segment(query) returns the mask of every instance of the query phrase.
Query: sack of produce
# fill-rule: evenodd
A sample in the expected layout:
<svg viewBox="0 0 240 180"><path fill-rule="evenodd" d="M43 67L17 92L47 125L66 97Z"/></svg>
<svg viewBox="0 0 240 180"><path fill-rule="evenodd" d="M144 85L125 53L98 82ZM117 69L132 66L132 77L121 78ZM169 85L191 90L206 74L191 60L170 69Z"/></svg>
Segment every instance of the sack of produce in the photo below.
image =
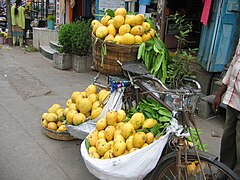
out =
<svg viewBox="0 0 240 180"><path fill-rule="evenodd" d="M106 116L97 121L96 127L81 144L81 153L87 167L92 174L101 179L143 179L156 165L166 144L168 137L171 132L175 132L182 129L178 124L176 120L172 118L172 114L165 108L151 99L142 100L136 107L127 113L123 110L114 111L112 110L107 113Z"/></svg>
<svg viewBox="0 0 240 180"><path fill-rule="evenodd" d="M112 128L105 128L105 135L106 139L103 138L103 132L95 129L81 144L81 154L84 160L86 166L91 173L95 176L100 179L113 179L126 180L143 179L147 174L153 170L157 163L168 140L169 136L171 132L175 132L180 129L181 132L182 128L177 124L176 120L172 120L172 125L167 128L165 135L158 137L159 139L153 139L152 135L147 134L143 132L138 132L132 135L125 139L119 132L116 125L115 135L112 140L108 141L107 138L110 139ZM127 127L131 127L128 122L123 134L127 137L129 131ZM133 130L133 126L129 129Z"/></svg>

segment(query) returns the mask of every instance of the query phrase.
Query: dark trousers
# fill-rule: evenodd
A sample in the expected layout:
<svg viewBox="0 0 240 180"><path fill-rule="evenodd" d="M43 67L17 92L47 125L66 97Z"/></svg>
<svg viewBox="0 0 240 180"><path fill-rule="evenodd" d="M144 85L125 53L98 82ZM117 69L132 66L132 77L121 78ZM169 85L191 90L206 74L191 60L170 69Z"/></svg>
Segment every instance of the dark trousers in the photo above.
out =
<svg viewBox="0 0 240 180"><path fill-rule="evenodd" d="M227 105L226 115L226 119L224 127L224 130L221 143L220 157L220 161L232 169L240 176L240 111L238 111L228 106Z"/></svg>

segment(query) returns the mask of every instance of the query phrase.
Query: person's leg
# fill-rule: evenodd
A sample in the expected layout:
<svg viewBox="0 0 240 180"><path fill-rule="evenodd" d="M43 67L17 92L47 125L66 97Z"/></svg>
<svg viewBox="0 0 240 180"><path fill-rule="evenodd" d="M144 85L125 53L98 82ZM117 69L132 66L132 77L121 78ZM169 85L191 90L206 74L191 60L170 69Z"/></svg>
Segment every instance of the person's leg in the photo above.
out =
<svg viewBox="0 0 240 180"><path fill-rule="evenodd" d="M22 46L23 46L23 37L19 37L19 45Z"/></svg>
<svg viewBox="0 0 240 180"><path fill-rule="evenodd" d="M224 130L221 143L220 156L220 162L224 163L226 165L230 168L233 169L235 165L236 159L236 126L238 111L228 106L227 105L226 116L225 124L224 126Z"/></svg>
<svg viewBox="0 0 240 180"><path fill-rule="evenodd" d="M16 46L17 37L15 36L13 36L13 45Z"/></svg>
<svg viewBox="0 0 240 180"><path fill-rule="evenodd" d="M235 173L239 175L240 177L240 111L238 117L238 118L236 126L236 154L237 158L236 159L236 163L234 169Z"/></svg>

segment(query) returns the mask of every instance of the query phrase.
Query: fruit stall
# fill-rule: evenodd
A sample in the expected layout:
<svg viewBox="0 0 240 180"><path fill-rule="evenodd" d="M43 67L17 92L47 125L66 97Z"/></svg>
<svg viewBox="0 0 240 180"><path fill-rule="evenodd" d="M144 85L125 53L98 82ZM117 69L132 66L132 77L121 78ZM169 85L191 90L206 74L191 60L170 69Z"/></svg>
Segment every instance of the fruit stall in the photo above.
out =
<svg viewBox="0 0 240 180"><path fill-rule="evenodd" d="M100 88L93 83L86 87L85 91L76 91L72 93L64 106L57 104L53 104L42 116L42 124L44 132L48 137L58 140L72 140L79 139L83 140L81 144L80 150L86 166L90 172L98 178L103 179L136 179L145 177L156 165L166 144L170 133L175 131L180 128L169 110L149 97L142 100L132 108L123 108L123 104L122 100L125 89L128 85L121 82L116 84L109 84L106 89ZM91 24L92 30L94 68L104 74L111 75L122 75L122 71L121 67L116 60L121 62L130 61L140 61L145 64L148 71L163 82L168 82L170 87L176 84L178 76L175 76L174 84L172 84L171 74L167 74L167 67L174 69L182 64L171 64L169 58L168 50L155 31L154 26L151 20L142 14L131 14L127 12L125 8L119 8L114 11L109 9L100 20L94 19ZM188 69L184 73L182 69L182 75L188 75ZM169 73L175 73L175 71L170 69ZM179 57L176 53L173 57Z"/></svg>

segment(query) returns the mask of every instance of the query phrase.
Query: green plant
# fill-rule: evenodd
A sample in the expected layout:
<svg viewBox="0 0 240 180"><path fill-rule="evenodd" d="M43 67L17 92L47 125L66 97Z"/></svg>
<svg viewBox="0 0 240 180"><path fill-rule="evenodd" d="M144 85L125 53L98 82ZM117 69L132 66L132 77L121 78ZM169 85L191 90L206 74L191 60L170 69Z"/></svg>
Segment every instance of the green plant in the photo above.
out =
<svg viewBox="0 0 240 180"><path fill-rule="evenodd" d="M0 33L0 37L4 37L5 35L5 33L1 32Z"/></svg>
<svg viewBox="0 0 240 180"><path fill-rule="evenodd" d="M71 40L73 35L72 35L73 33L72 28L73 30L73 25L71 24L65 24L61 26L58 34L58 42L61 47L59 48L59 52L64 53L72 53L72 44Z"/></svg>
<svg viewBox="0 0 240 180"><path fill-rule="evenodd" d="M55 16L53 15L48 15L47 18L48 21L55 21Z"/></svg>
<svg viewBox="0 0 240 180"><path fill-rule="evenodd" d="M72 49L72 53L80 56L84 56L88 53L89 49L90 46L92 42L91 39L91 30L92 32L91 25L91 20L86 20L88 21L83 20L81 21L79 21L72 23L72 34L71 39Z"/></svg>
<svg viewBox="0 0 240 180"><path fill-rule="evenodd" d="M171 57L167 67L167 85L168 83L171 88L181 88L183 84L182 85L184 77L189 77L194 78L194 77L191 71L188 66L189 66L189 62L193 60L193 54L198 50L196 49L190 49L190 48L187 50L183 49L184 46L187 41L188 34L192 32L192 26L193 28L192 22L186 21L185 16L181 16L177 13L173 14L175 15L170 15L170 20L173 20L175 24L174 26L176 31L179 33L175 36L178 42L177 49L173 56Z"/></svg>
<svg viewBox="0 0 240 180"><path fill-rule="evenodd" d="M37 49L31 45L29 46L27 46L23 49L25 49L25 51L33 53L31 52L38 52L38 49Z"/></svg>

